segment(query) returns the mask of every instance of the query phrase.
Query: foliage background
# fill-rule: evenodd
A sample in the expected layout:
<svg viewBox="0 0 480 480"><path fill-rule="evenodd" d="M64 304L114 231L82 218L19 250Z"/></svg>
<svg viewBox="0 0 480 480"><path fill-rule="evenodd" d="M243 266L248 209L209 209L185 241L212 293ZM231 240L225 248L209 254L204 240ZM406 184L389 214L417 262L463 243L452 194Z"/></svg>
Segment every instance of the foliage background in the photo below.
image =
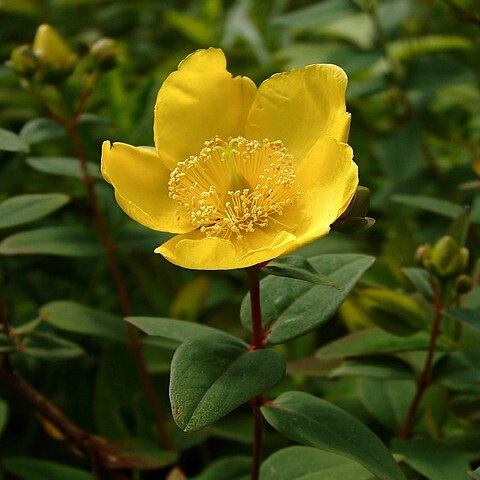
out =
<svg viewBox="0 0 480 480"><path fill-rule="evenodd" d="M432 197L471 207L472 228L469 243L474 260L478 250L480 209L476 171L480 173L479 15L475 1L399 0L366 1L347 0L301 1L219 0L166 1L78 0L3 0L0 4L0 127L17 133L28 146L21 152L0 152L0 201L18 194L61 192L71 198L66 206L35 224L1 230L1 239L22 230L59 225L81 228L84 236L72 238L66 255L0 255L0 293L3 309L14 327L46 315L38 331L72 342L64 345L39 345L13 357L16 368L85 429L116 440L141 441L143 452L155 444L150 415L126 344L100 336L82 334L57 324L47 305L58 300L76 302L110 314L121 323L118 299L111 282L105 255L92 255L98 243L84 188L76 173L48 165L49 160L75 157L67 136L50 124L37 123L45 114L30 93L22 89L16 75L4 63L17 45L31 43L38 25L44 22L52 24L77 52L85 52L96 39L106 36L116 40L121 54L117 66L102 75L89 100L80 128L94 176L98 177L101 141L107 139L138 145L152 145L153 106L159 86L182 58L199 47L220 46L225 50L232 73L248 75L258 84L273 73L313 63L337 63L349 74L348 108L352 115L351 143L361 174L361 184L371 188L371 215L378 220L374 228L358 236L349 237L333 234L301 250L306 256L339 252L361 252L376 255L377 261L358 287L377 286L409 292L413 291L400 269L413 265L415 251L420 243L432 242L445 233L455 213L427 202L423 207L417 196ZM150 252L167 236L146 230L130 221L115 204L110 186L100 179L95 187L118 251L135 314L179 318L214 326L243 336L237 313L247 286L242 271L205 273L180 270ZM2 468L1 459L15 456L38 458L73 465L84 465L27 406L6 389L0 391L0 478L9 478L7 462ZM181 462L187 474L198 474L209 461L226 454L249 453L250 431L246 409L205 431L184 437L172 424L171 432L185 451ZM279 393L290 384L320 395L352 412L387 440L392 435L358 395L357 377L327 379L319 375L307 376L297 372L277 388ZM316 349L363 323L354 295L334 319L317 331L281 347L289 361L310 357ZM167 379L172 349L146 346L147 362L168 413ZM480 447L478 399L469 443L472 451ZM270 432L266 454L288 443ZM475 292L470 306L478 307ZM66 93L75 98L75 87Z"/></svg>

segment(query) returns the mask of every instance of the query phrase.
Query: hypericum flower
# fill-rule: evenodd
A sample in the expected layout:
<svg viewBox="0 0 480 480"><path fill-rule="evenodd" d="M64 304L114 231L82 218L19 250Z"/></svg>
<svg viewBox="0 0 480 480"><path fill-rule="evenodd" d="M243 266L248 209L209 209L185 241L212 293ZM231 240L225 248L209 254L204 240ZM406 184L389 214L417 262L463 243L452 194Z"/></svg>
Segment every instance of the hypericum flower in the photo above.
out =
<svg viewBox="0 0 480 480"><path fill-rule="evenodd" d="M173 263L191 269L231 269L255 265L288 253L329 233L331 225L345 210L352 199L358 183L358 173L352 150L347 144L351 115L346 112L345 97L347 78L343 70L335 65L315 65L274 75L258 87L247 77L233 77L226 69L226 60L222 50L210 48L193 53L181 62L177 70L166 79L158 94L154 115L154 137L156 149L136 147L121 143L103 142L102 172L105 179L114 186L117 202L127 214L140 223L155 230L178 234L154 250Z"/></svg>

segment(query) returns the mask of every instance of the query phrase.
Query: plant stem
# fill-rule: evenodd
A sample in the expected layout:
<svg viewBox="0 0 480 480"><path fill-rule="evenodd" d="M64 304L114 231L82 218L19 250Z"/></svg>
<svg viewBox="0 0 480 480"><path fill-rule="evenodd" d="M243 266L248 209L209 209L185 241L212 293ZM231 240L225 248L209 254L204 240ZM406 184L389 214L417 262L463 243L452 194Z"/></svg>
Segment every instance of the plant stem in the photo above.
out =
<svg viewBox="0 0 480 480"><path fill-rule="evenodd" d="M410 436L410 432L419 406L421 400L426 389L429 385L433 360L436 349L436 342L439 331L442 312L442 306L439 291L434 285L434 296L433 300L434 304L434 315L428 349L427 357L420 377L417 383L417 387L416 392L409 409L405 422L398 435L399 438L406 439Z"/></svg>
<svg viewBox="0 0 480 480"><path fill-rule="evenodd" d="M123 316L126 317L131 315L131 306L125 283L118 265L116 253L116 246L112 243L105 220L100 208L94 185L94 179L89 175L87 157L78 129L79 118L83 112L91 90L87 87L82 93L73 117L69 119L63 119L56 116L37 94L37 98L48 115L58 124L66 128L69 135L82 172L82 180L85 186L96 226L107 254L107 260L112 280L116 288ZM173 446L165 428L165 422L159 402L151 379L148 373L142 353L142 348L136 327L130 324L125 323L129 339L129 346L133 354L135 363L160 437L161 442L164 448L171 450Z"/></svg>
<svg viewBox="0 0 480 480"><path fill-rule="evenodd" d="M252 328L252 336L253 336L251 350L263 349L265 345L260 302L259 270L258 266L253 266L246 269L247 270L249 285L251 310ZM254 431L252 453L252 461L251 480L258 480L260 467L262 456L262 440L263 432L262 417L260 408L263 403L263 399L260 395L251 399L253 414Z"/></svg>

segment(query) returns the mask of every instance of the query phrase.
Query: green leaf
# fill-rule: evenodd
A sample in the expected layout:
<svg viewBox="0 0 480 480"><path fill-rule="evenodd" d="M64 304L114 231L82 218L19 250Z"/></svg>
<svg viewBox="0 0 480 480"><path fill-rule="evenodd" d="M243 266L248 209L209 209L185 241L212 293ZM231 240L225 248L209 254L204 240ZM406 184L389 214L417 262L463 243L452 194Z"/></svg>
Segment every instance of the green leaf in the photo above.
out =
<svg viewBox="0 0 480 480"><path fill-rule="evenodd" d="M465 383L480 384L480 350L464 350L451 353L441 358L434 366L432 373L432 378L436 381L443 381L459 383Z"/></svg>
<svg viewBox="0 0 480 480"><path fill-rule="evenodd" d="M41 254L72 257L93 257L103 255L105 251L102 245L87 231L81 228L64 226L66 227L50 227L22 232L10 236L4 239L0 244L0 254L7 255L18 255Z"/></svg>
<svg viewBox="0 0 480 480"><path fill-rule="evenodd" d="M423 350L427 350L429 343L429 334L426 332L420 332L408 337L402 337L394 335L378 329L369 329L353 333L332 342L324 346L318 350L315 355L319 358L330 359L387 353L394 353L406 351Z"/></svg>
<svg viewBox="0 0 480 480"><path fill-rule="evenodd" d="M384 381L373 379L366 378L358 380L359 394L361 402L367 411L380 423L395 432L399 432L403 425L407 416L408 411L416 390L414 382L410 381L394 380Z"/></svg>
<svg viewBox="0 0 480 480"><path fill-rule="evenodd" d="M32 168L37 171L48 174L57 175L79 179L83 179L84 175L80 163L78 159L65 157L30 157L26 159L26 163ZM101 178L100 170L98 165L91 162L87 162L87 171L90 177L95 178Z"/></svg>
<svg viewBox="0 0 480 480"><path fill-rule="evenodd" d="M408 267L406 268L402 268L402 271L407 278L410 282L416 289L420 293L427 299L433 299L433 292L431 284L431 280L429 272L421 268Z"/></svg>
<svg viewBox="0 0 480 480"><path fill-rule="evenodd" d="M476 329L476 330L480 330L480 310L474 309L467 309L464 308L460 309L453 309L447 310L442 312L444 316L458 321Z"/></svg>
<svg viewBox="0 0 480 480"><path fill-rule="evenodd" d="M1 460L3 468L9 473L15 475L22 480L74 480L92 480L91 473L80 469L58 463L24 457L10 457Z"/></svg>
<svg viewBox="0 0 480 480"><path fill-rule="evenodd" d="M22 128L19 135L23 140L29 144L33 144L60 137L65 135L65 129L49 118L36 118L27 122Z"/></svg>
<svg viewBox="0 0 480 480"><path fill-rule="evenodd" d="M10 131L0 128L0 151L5 151L27 153L29 150L29 146L24 140L14 133Z"/></svg>
<svg viewBox="0 0 480 480"><path fill-rule="evenodd" d="M462 213L463 209L461 206L448 201L424 196L408 195L396 195L392 197L392 201L435 213L444 216L451 218L455 218Z"/></svg>
<svg viewBox="0 0 480 480"><path fill-rule="evenodd" d="M342 456L318 450L317 448L298 446L294 446L285 448L274 453L263 462L260 472L260 480L267 480L375 480L370 472L356 462Z"/></svg>
<svg viewBox="0 0 480 480"><path fill-rule="evenodd" d="M266 403L261 409L266 420L278 431L294 441L352 459L362 465L381 480L405 480L404 476L388 450L378 437L357 419L343 410L323 400L302 392L286 392L279 396L275 401Z"/></svg>
<svg viewBox="0 0 480 480"><path fill-rule="evenodd" d="M331 279L316 270L310 262L306 258L299 256L289 256L276 259L271 261L262 269L265 273L277 276L297 279L309 282L314 284L327 286L332 288L339 289Z"/></svg>
<svg viewBox="0 0 480 480"><path fill-rule="evenodd" d="M363 357L359 359L352 359L344 361L340 366L331 371L329 377L334 378L344 376L357 376L382 379L397 379L399 380L410 379L414 377L414 372L409 364L398 358L387 356L373 356L369 357Z"/></svg>
<svg viewBox="0 0 480 480"><path fill-rule="evenodd" d="M464 456L445 444L424 439L406 440L394 439L392 443L392 448L395 453L405 456L405 462L415 470L430 480L464 480L469 469L469 464Z"/></svg>
<svg viewBox="0 0 480 480"><path fill-rule="evenodd" d="M185 431L196 431L214 422L250 399L270 389L280 382L285 372L285 362L279 353L271 349L255 350L251 351L243 342L233 337L222 339L216 336L208 339L204 338L184 343L176 350L171 366L170 397L174 421Z"/></svg>
<svg viewBox="0 0 480 480"><path fill-rule="evenodd" d="M231 456L229 457L225 457L213 462L200 474L192 478L191 480L250 480L251 462L251 458L246 456Z"/></svg>
<svg viewBox="0 0 480 480"><path fill-rule="evenodd" d="M6 425L8 420L9 410L7 402L0 398L0 437Z"/></svg>
<svg viewBox="0 0 480 480"><path fill-rule="evenodd" d="M479 466L476 470L468 472L470 477L474 479L475 480L480 480L480 468Z"/></svg>
<svg viewBox="0 0 480 480"><path fill-rule="evenodd" d="M41 318L51 325L59 329L71 332L101 337L122 342L127 342L126 328L122 320L117 316L70 301L54 301L42 306L39 311Z"/></svg>
<svg viewBox="0 0 480 480"><path fill-rule="evenodd" d="M366 255L350 254L328 254L315 257L309 259L314 269L327 276L341 289L337 290L321 285L315 285L295 279L286 279L269 276L261 281L261 297L262 319L265 327L269 332L268 343L277 344L300 336L322 325L332 317L362 274L373 264L374 258ZM251 315L249 294L242 301L241 312L241 318L244 328L251 332Z"/></svg>
<svg viewBox="0 0 480 480"><path fill-rule="evenodd" d="M128 317L125 320L149 335L162 337L173 340L180 343L197 339L201 336L207 335L210 338L217 337L221 340L235 339L236 338L220 330L204 325L192 322L167 318L157 317Z"/></svg>
<svg viewBox="0 0 480 480"><path fill-rule="evenodd" d="M251 444L253 441L253 424L252 415L248 413L234 413L236 414L229 415L221 419L209 428L209 433L214 436L236 442L247 444Z"/></svg>
<svg viewBox="0 0 480 480"><path fill-rule="evenodd" d="M0 203L0 228L7 228L34 221L49 215L69 202L70 198L66 195L58 193L50 194L29 194L21 195L9 198Z"/></svg>
<svg viewBox="0 0 480 480"><path fill-rule="evenodd" d="M38 359L51 361L72 359L84 355L84 351L81 347L74 343L50 334L35 332L33 332L25 337L22 343L22 353L27 354Z"/></svg>

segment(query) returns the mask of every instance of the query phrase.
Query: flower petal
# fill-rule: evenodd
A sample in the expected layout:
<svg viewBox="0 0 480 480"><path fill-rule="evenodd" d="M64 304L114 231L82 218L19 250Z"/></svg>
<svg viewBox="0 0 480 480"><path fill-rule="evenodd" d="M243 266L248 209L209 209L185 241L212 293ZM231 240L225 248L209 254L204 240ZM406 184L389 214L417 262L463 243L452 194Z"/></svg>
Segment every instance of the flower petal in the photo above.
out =
<svg viewBox="0 0 480 480"><path fill-rule="evenodd" d="M174 233L182 233L192 230L193 226L187 218L178 218L176 213L177 203L168 196L168 183L170 172L163 164L156 152L143 148L134 147L127 144L119 143L112 144L106 140L102 146L102 174L107 181L114 186L116 199L120 206L131 218L152 229Z"/></svg>
<svg viewBox="0 0 480 480"><path fill-rule="evenodd" d="M177 71L169 75L160 89L155 106L154 133L157 152L168 167L172 169L179 162L199 153L205 142L216 136L224 138L239 136L244 134L245 120L257 89L255 85L248 77L233 77L226 69L226 59L222 50L210 48L206 50L199 50L190 55L180 63Z"/></svg>
<svg viewBox="0 0 480 480"><path fill-rule="evenodd" d="M289 226L297 238L296 248L311 242L328 234L331 224L345 211L354 195L358 184L358 167L353 161L353 152L350 146L344 143L340 143L331 137L322 137L316 143L296 170L297 180L304 194L292 206L285 210L280 219L285 225Z"/></svg>
<svg viewBox="0 0 480 480"><path fill-rule="evenodd" d="M259 229L240 240L235 239L229 240L213 237L205 237L203 233L196 231L174 237L156 249L154 253L159 253L172 263L190 269L215 270L226 270L247 267L273 259L292 249L295 243L295 236L285 231L272 232Z"/></svg>
<svg viewBox="0 0 480 480"><path fill-rule="evenodd" d="M299 163L313 146L319 137L329 135L340 141L347 142L350 124L350 114L346 113L345 96L347 81L347 76L339 66L328 64L306 66L300 69L274 75L262 83L258 90L247 121L246 130L247 137L260 140L267 138L272 141L281 140L294 157L294 161Z"/></svg>

